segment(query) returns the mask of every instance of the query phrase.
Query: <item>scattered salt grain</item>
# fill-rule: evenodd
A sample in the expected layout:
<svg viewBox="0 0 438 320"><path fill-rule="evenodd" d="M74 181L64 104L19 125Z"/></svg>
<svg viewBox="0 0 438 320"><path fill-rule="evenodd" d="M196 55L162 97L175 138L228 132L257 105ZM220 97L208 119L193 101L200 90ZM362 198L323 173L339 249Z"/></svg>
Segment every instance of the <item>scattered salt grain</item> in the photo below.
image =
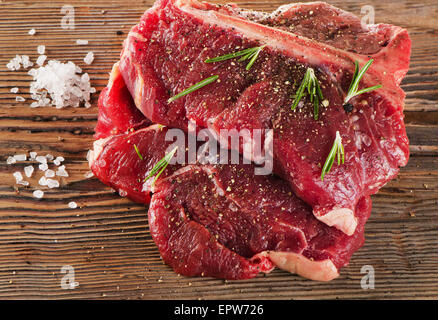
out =
<svg viewBox="0 0 438 320"><path fill-rule="evenodd" d="M24 172L26 176L30 178L32 175L34 171L34 167L32 165L24 167Z"/></svg>
<svg viewBox="0 0 438 320"><path fill-rule="evenodd" d="M40 199L44 196L44 192L41 190L36 190L33 192L33 196L36 198Z"/></svg>
<svg viewBox="0 0 438 320"><path fill-rule="evenodd" d="M68 203L68 207L72 209L76 209L77 207L77 203L73 201Z"/></svg>
<svg viewBox="0 0 438 320"><path fill-rule="evenodd" d="M26 69L27 68L34 65L33 64L30 60L28 55L17 55L9 61L6 66L8 69L13 71L18 70L22 67Z"/></svg>
<svg viewBox="0 0 438 320"><path fill-rule="evenodd" d="M7 164L12 164L16 163L16 159L12 156L9 156L6 161Z"/></svg>
<svg viewBox="0 0 438 320"><path fill-rule="evenodd" d="M30 157L31 160L35 160L36 156L37 158L37 153L35 152L31 152L29 153Z"/></svg>
<svg viewBox="0 0 438 320"><path fill-rule="evenodd" d="M84 176L86 177L84 178L90 178L94 176L94 173L92 171L88 171Z"/></svg>
<svg viewBox="0 0 438 320"><path fill-rule="evenodd" d="M94 61L94 53L92 52L88 52L86 56L84 58L84 62L89 65Z"/></svg>
<svg viewBox="0 0 438 320"><path fill-rule="evenodd" d="M39 165L39 170L44 171L48 170L48 164L46 163L42 163L40 164Z"/></svg>
<svg viewBox="0 0 438 320"><path fill-rule="evenodd" d="M20 180L22 181L17 181L17 184L27 186L29 185L29 182L24 180Z"/></svg>
<svg viewBox="0 0 438 320"><path fill-rule="evenodd" d="M16 96L16 99L14 99L18 102L25 102L26 101L25 98L24 98L21 96Z"/></svg>
<svg viewBox="0 0 438 320"><path fill-rule="evenodd" d="M59 182L57 180L51 179L46 179L47 182L47 186L50 188L55 188L59 187Z"/></svg>
<svg viewBox="0 0 438 320"><path fill-rule="evenodd" d="M45 46L43 45L38 45L37 50L37 52L41 55L43 55L45 52Z"/></svg>
<svg viewBox="0 0 438 320"><path fill-rule="evenodd" d="M33 64L30 60L29 57L30 56L24 55L21 56L22 60L22 65L24 69L25 67L25 69L34 65Z"/></svg>
<svg viewBox="0 0 438 320"><path fill-rule="evenodd" d="M63 165L61 166L59 166L57 172L56 170L56 175L59 176L63 177L67 177L69 176L67 171L65 170L65 166Z"/></svg>
<svg viewBox="0 0 438 320"><path fill-rule="evenodd" d="M54 171L50 169L49 169L45 171L45 177L49 178L54 177L55 177L55 171Z"/></svg>
<svg viewBox="0 0 438 320"><path fill-rule="evenodd" d="M38 182L40 184L38 185L45 186L47 185L47 180L45 176L42 176L39 180Z"/></svg>
<svg viewBox="0 0 438 320"><path fill-rule="evenodd" d="M27 158L26 154L18 154L13 156L16 161L26 161Z"/></svg>
<svg viewBox="0 0 438 320"><path fill-rule="evenodd" d="M10 91L12 93L18 93L19 92L19 88L17 87L13 87L15 88L11 88Z"/></svg>
<svg viewBox="0 0 438 320"><path fill-rule="evenodd" d="M37 65L41 67L41 65L42 67L45 61L46 61L47 57L46 55L41 55L37 58L36 63Z"/></svg>
<svg viewBox="0 0 438 320"><path fill-rule="evenodd" d="M52 159L53 161L54 157L52 154L48 154L47 153L46 158L51 161Z"/></svg>
<svg viewBox="0 0 438 320"><path fill-rule="evenodd" d="M30 70L29 73L33 78L30 87L31 98L36 101L31 103L31 108L54 105L57 109L70 106L75 107L79 107L81 103L87 103L90 99L90 94L96 92L96 89L90 86L90 79L87 73L80 76L83 70L72 62L64 63L54 60L50 60L45 66L41 66Z"/></svg>
<svg viewBox="0 0 438 320"><path fill-rule="evenodd" d="M86 45L88 44L88 40L78 39L76 42L77 45Z"/></svg>
<svg viewBox="0 0 438 320"><path fill-rule="evenodd" d="M60 162L66 161L65 160L65 158L61 156L57 156L59 157L56 157L55 161L56 160Z"/></svg>
<svg viewBox="0 0 438 320"><path fill-rule="evenodd" d="M33 27L32 29L29 30L28 34L31 35L35 35L36 31Z"/></svg>
<svg viewBox="0 0 438 320"><path fill-rule="evenodd" d="M17 171L18 172L14 172L13 174L14 178L15 176L16 182L17 183L23 180L23 177L21 173Z"/></svg>
<svg viewBox="0 0 438 320"><path fill-rule="evenodd" d="M47 158L43 156L36 156L36 161L42 164L47 163Z"/></svg>

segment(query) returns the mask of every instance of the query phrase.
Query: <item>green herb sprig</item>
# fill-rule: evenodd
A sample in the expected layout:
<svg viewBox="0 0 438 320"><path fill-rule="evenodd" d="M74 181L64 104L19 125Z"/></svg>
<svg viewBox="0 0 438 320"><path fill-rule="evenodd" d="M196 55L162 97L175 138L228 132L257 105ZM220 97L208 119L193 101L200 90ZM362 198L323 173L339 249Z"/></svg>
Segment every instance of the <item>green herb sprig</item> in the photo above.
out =
<svg viewBox="0 0 438 320"><path fill-rule="evenodd" d="M314 119L318 121L319 115L319 107L320 103L324 98L320 87L319 82L315 75L313 68L307 68L306 72L302 81L295 95L295 98L291 106L291 110L295 110L301 100L307 93L310 97L310 101L314 104Z"/></svg>
<svg viewBox="0 0 438 320"><path fill-rule="evenodd" d="M174 149L167 154L160 160L158 161L154 167L153 167L144 181L145 182L155 175L155 177L152 184L155 184L158 178L166 168L173 157L178 147L177 145Z"/></svg>
<svg viewBox="0 0 438 320"><path fill-rule="evenodd" d="M336 136L332 147L322 169L321 178L322 182L324 179L324 177L331 169L337 155L337 161L338 165L343 164L344 164L345 159L345 155L344 148L342 144L342 140L339 131L336 131Z"/></svg>
<svg viewBox="0 0 438 320"><path fill-rule="evenodd" d="M169 98L167 102L170 103L184 96L201 88L211 83L216 81L219 77L218 75L214 75L207 78L193 85L181 92L174 96L170 98Z"/></svg>
<svg viewBox="0 0 438 320"><path fill-rule="evenodd" d="M249 60L245 70L249 70L252 66L262 50L266 46L264 45L260 46L246 49L232 53L220 56L214 58L210 58L205 60L205 63L211 63L223 61L240 57L238 60L239 62L242 61Z"/></svg>
<svg viewBox="0 0 438 320"><path fill-rule="evenodd" d="M143 157L140 152L137 146L134 144L134 148L138 156L142 161L143 159Z"/></svg>
<svg viewBox="0 0 438 320"><path fill-rule="evenodd" d="M378 89L382 87L382 85L377 85L363 89L358 91L359 83L363 77L365 73L371 65L373 63L373 59L370 59L359 71L359 64L357 60L355 62L355 69L349 89L346 98L345 96L344 104L346 104L354 97L366 92L369 92Z"/></svg>

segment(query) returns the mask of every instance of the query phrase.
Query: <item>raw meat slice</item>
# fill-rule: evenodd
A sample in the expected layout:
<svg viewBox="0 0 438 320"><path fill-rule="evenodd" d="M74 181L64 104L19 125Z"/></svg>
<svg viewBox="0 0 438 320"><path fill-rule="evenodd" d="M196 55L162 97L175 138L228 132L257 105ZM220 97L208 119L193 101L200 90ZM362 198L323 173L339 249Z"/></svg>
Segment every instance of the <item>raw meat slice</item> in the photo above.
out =
<svg viewBox="0 0 438 320"><path fill-rule="evenodd" d="M280 268L313 280L328 281L339 276L339 269L347 264L351 256L363 243L364 224L370 213L371 202L368 196L360 200L356 209L360 214L359 224L354 234L350 236L317 220L307 205L291 193L288 185L285 181L269 176L254 176L253 166L186 166L166 179L158 181L148 214L151 233L164 261L178 273L188 276L209 276L230 279L246 279L254 276L259 272L269 272L272 264ZM241 258L246 258L244 265Z"/></svg>
<svg viewBox="0 0 438 320"><path fill-rule="evenodd" d="M254 165L191 165L185 166L169 165L156 183L148 214L150 230L164 260L178 273L189 276L208 276L230 279L247 279L255 276L260 272L270 272L274 266L313 280L328 281L338 276L340 268L347 265L353 253L362 246L364 239L364 226L371 209L371 202L368 196L359 202L356 210L360 213L359 225L352 237L315 219L309 207L291 192L287 182L271 176L254 176ZM99 179L135 201L149 203L150 184L144 183L144 178L155 163L166 154L167 143L164 138L167 128L154 125L128 134L117 135L96 141L90 162L90 167ZM139 158L133 147L134 142L142 152L143 161Z"/></svg>
<svg viewBox="0 0 438 320"><path fill-rule="evenodd" d="M310 279L325 281L338 277L340 268L348 264L351 256L364 242L364 226L371 209L371 202L368 196L359 202L357 210L360 214L359 226L353 235L349 236L314 219L309 207L291 192L287 183L273 176L254 176L254 165L191 165L187 166L169 165L155 185L149 215L151 232L165 261L177 272L186 275L200 275L231 279L244 279L254 277L260 272L269 272L275 266ZM134 132L110 136L96 141L90 159L90 167L99 179L135 201L147 204L150 199L150 184L143 184L144 177L157 161L163 157L170 142L165 141L166 127L154 125ZM128 112L117 116L117 109L126 110L123 104L132 102L129 96L123 101L118 90L124 90L122 85L105 93L109 102L106 121L111 125L111 116L135 125L143 120ZM134 148L135 143L143 159L142 161Z"/></svg>
<svg viewBox="0 0 438 320"><path fill-rule="evenodd" d="M89 166L95 176L101 181L119 192L120 195L125 196L136 202L145 203L149 203L151 192L151 181L146 182L144 181L155 164L164 156L166 149L172 142L165 141L165 135L167 130L163 130L159 125L153 125L149 127L140 129L131 133L114 135L94 141L93 149L90 153L89 160ZM168 171L177 170L178 166L175 164L165 171L163 178ZM134 145L137 147L143 159L140 158L135 149ZM122 100L116 103L122 104Z"/></svg>
<svg viewBox="0 0 438 320"><path fill-rule="evenodd" d="M410 40L406 30L395 26L383 25L359 28L360 20L326 4L317 3L284 7L272 15L240 13L236 6L229 7L217 6L190 0L161 0L145 13L137 26L133 27L125 41L120 63L120 70L137 107L152 121L174 127L186 129L188 120L195 122L200 128L209 128L217 137L224 147L228 147L225 137L220 134L222 129L274 129L274 149L275 171L288 181L296 194L312 206L314 215L320 220L351 235L357 226L359 217L354 210L359 199L374 193L397 174L400 166L407 164L409 155L408 142L403 121L403 103L405 94L398 85L408 69L410 50ZM290 109L294 95L307 67L312 67L321 85L323 94L329 105L321 108L318 121L313 119L313 105L307 100L294 111ZM347 113L342 106L354 71L354 60L362 66L371 58L375 61L362 80L360 88L381 84L383 88L354 98L349 102L355 107ZM245 69L246 63L232 59L216 63L205 63L206 59L261 45L266 45L249 71ZM345 150L345 165L334 165L322 182L321 169L333 144L336 131L340 132ZM170 97L212 75L219 75L219 80L171 103L166 102ZM316 29L302 27L297 35L284 29L289 25L293 25L295 17L306 15L308 20L304 25L319 25ZM331 12L337 17L333 27L319 10L323 13ZM332 30L347 30L345 35L341 33L330 42ZM362 48L365 41L372 43L369 48ZM310 5L315 15L308 18ZM330 37L323 41L319 39L320 34ZM286 24L277 26L283 16ZM356 35L358 40L347 46ZM303 16L296 21L305 21Z"/></svg>
<svg viewBox="0 0 438 320"><path fill-rule="evenodd" d="M107 87L103 89L99 97L98 106L99 113L94 138L99 139L113 135L135 130L139 128L146 127L152 124L136 107L120 73L117 62L112 69Z"/></svg>

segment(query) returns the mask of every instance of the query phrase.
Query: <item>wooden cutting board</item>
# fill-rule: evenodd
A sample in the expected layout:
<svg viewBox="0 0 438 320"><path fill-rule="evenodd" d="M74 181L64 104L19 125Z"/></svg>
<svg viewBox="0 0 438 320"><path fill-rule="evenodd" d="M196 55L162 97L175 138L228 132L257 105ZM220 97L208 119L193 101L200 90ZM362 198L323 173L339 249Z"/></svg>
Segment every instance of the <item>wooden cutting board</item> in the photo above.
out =
<svg viewBox="0 0 438 320"><path fill-rule="evenodd" d="M339 278L329 283L312 282L279 270L247 281L226 281L209 278L189 278L177 275L163 263L148 231L147 209L115 194L95 178L85 178L89 169L85 157L93 142L92 136L97 117L96 104L99 92L106 84L112 64L118 59L122 42L131 26L137 23L143 11L151 6L152 1L104 0L82 1L0 1L0 298L37 298L210 299L217 298L232 299L385 298L438 298L438 6L436 0L414 1L329 1L335 5L361 16L362 5L373 5L376 21L396 24L408 29L413 41L411 66L402 86L406 93L405 117L410 143L411 159L397 179L391 182L373 197L373 212L366 228L366 244L353 257L349 266L343 269ZM44 43L49 59L71 60L90 74L92 83L99 91L93 95L93 108L68 108L60 110L50 107L30 109L29 78L24 71L8 71L4 65L17 54L28 54L34 62L38 55L36 48ZM30 151L64 157L70 177L62 179L61 188L48 190L43 199L39 201L32 197L38 179L32 179L30 187L16 187L12 172L23 171L24 164L6 165L7 156ZM289 1L235 1L245 8L270 11ZM61 29L62 8L67 3L75 8L75 30ZM375 289L361 289L362 267L371 265L375 272ZM64 290L61 285L65 272L73 271L78 287ZM28 100L23 103L15 102L16 94L10 93L11 87L20 87L20 94ZM83 58L89 50L95 53L95 61L91 66L84 65ZM90 40L87 46L75 45L77 39ZM70 209L67 204L71 201L78 202L78 209ZM36 36L27 35L31 28L36 28ZM74 268L61 270L65 265Z"/></svg>

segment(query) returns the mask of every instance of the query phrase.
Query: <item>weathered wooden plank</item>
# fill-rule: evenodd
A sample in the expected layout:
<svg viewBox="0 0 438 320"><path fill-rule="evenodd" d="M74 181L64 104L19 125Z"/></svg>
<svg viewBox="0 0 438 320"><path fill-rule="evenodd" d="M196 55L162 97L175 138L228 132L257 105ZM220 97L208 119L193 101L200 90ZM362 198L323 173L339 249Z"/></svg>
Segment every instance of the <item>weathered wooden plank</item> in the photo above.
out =
<svg viewBox="0 0 438 320"><path fill-rule="evenodd" d="M355 254L349 267L343 269L341 277L329 283L316 283L276 270L269 275L246 281L225 281L208 278L188 278L179 276L163 264L148 231L146 208L120 197L94 178L85 178L88 169L85 156L92 143L92 134L96 119L97 93L93 98L93 107L57 110L53 108L29 109L29 101L17 103L9 88L17 86L22 96L28 99L29 76L24 71L12 72L5 69L5 64L16 54L29 54L34 61L37 57L36 46L45 44L49 59L70 60L80 65L91 77L93 85L100 91L105 85L111 66L118 58L123 40L130 28L153 1L76 0L72 1L2 1L0 5L0 298L123 298L127 299L212 298L248 299L365 298L438 298L438 159L438 43L437 32L438 6L436 1L368 1L375 9L377 22L394 23L408 28L413 41L411 68L402 85L407 94L405 110L407 129L411 144L411 160L398 177L373 197L373 214L366 228L367 240L363 248ZM15 187L12 173L23 168L24 164L6 165L5 161L8 155L31 151L64 156L70 176L62 180L61 188L47 191L42 201L32 198L33 188ZM66 3L76 8L76 30L60 29L60 8ZM60 285L63 265L73 265L79 287L73 290L63 290ZM362 265L372 265L376 272L375 290L363 290L360 286ZM270 11L289 1L235 1L247 8ZM340 7L360 15L363 3L356 1L329 1ZM96 59L90 67L81 62L88 51L94 51ZM90 41L88 46L75 46L76 39L86 39ZM68 201L76 201L80 207L74 209L67 208ZM26 33L33 27L38 33L32 37ZM30 180L35 187L39 175Z"/></svg>

